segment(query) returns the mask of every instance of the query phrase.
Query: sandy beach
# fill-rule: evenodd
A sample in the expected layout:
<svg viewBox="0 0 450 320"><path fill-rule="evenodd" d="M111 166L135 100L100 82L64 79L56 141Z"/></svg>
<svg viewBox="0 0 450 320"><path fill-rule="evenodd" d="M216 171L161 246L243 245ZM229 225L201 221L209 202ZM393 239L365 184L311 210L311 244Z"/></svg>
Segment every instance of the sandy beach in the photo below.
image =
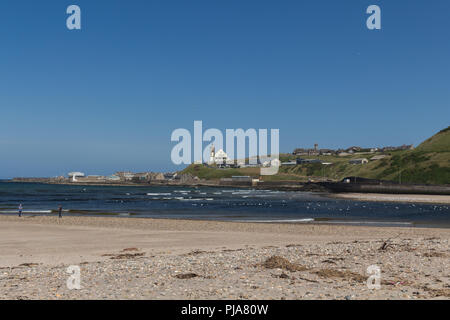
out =
<svg viewBox="0 0 450 320"><path fill-rule="evenodd" d="M450 295L449 247L450 229L341 226L304 224L265 224L226 222L95 217L57 217L28 216L22 217L0 216L0 299L392 299L448 299ZM65 284L70 275L65 271L69 265L79 265L81 273L81 290L69 290ZM377 290L367 288L367 267L377 265L381 271L381 288Z"/></svg>
<svg viewBox="0 0 450 320"><path fill-rule="evenodd" d="M334 193L327 196L334 198L354 200L363 201L370 201L393 202L422 203L437 204L450 204L450 195L434 195L412 194L392 194L370 193Z"/></svg>

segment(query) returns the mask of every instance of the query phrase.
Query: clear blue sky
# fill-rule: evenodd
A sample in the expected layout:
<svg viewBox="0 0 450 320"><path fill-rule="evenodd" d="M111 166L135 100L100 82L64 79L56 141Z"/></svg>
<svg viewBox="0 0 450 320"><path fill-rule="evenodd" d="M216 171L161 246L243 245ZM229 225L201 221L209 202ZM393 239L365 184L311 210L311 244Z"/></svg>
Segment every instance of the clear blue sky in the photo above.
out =
<svg viewBox="0 0 450 320"><path fill-rule="evenodd" d="M450 117L450 0L395 1L363 0L327 1L205 0L173 1L131 0L69 0L3 0L0 6L0 178L19 176L54 176L77 170L92 174L108 174L117 170L152 171L177 169L170 162L171 132L178 127L192 129L194 120L203 120L205 128L280 128L281 151L290 152L296 147L309 147L318 142L319 147L378 146L418 143L448 125ZM71 4L80 5L82 12L82 31L69 31L66 27L66 8ZM371 31L366 28L366 8L372 4L380 5L382 12L382 31Z"/></svg>

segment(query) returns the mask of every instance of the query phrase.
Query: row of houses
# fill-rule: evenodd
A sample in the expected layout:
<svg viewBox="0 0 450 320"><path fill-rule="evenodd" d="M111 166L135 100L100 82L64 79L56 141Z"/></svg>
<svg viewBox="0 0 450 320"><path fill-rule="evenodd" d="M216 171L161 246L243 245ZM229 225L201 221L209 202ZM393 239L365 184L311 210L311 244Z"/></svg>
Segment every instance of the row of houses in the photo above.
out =
<svg viewBox="0 0 450 320"><path fill-rule="evenodd" d="M365 148L357 146L352 146L348 148L344 149L318 149L318 145L316 143L314 148L307 149L303 148L297 148L293 151L293 155L299 156L306 155L310 156L325 155L335 155L344 156L353 154L358 153L367 153L384 152L406 150L410 150L415 149L413 145L404 145L393 147L395 146L389 146L381 148L376 147L372 148Z"/></svg>
<svg viewBox="0 0 450 320"><path fill-rule="evenodd" d="M293 166L298 165L311 164L318 163L324 165L329 165L333 164L331 162L327 162L319 159L309 159L297 158L297 159L285 162L281 162L282 167L283 166ZM380 155L376 155L370 158L370 160L366 158L351 159L349 162L351 164L365 164L370 162L368 161L374 161L383 159L389 156L381 154Z"/></svg>
<svg viewBox="0 0 450 320"><path fill-rule="evenodd" d="M108 176L98 175L86 175L81 172L72 172L68 173L69 181L74 182L86 182L90 183L109 182L124 182L143 183L169 181L175 180L176 181L181 181L194 180L199 179L190 175L174 173L166 173L148 172L136 173L125 171L121 171Z"/></svg>

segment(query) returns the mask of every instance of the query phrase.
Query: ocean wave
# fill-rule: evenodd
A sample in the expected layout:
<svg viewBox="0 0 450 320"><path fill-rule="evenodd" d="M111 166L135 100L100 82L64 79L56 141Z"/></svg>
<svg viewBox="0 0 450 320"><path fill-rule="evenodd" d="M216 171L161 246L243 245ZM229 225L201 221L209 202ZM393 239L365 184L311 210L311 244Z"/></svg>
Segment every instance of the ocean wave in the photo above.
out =
<svg viewBox="0 0 450 320"><path fill-rule="evenodd" d="M244 222L253 223L251 222L258 223L299 223L312 222L316 220L313 218L303 218L301 219L288 219L266 220L239 220L239 222Z"/></svg>
<svg viewBox="0 0 450 320"><path fill-rule="evenodd" d="M54 211L50 210L23 210L22 213L51 213ZM18 210L0 210L0 213L13 213L18 214Z"/></svg>
<svg viewBox="0 0 450 320"><path fill-rule="evenodd" d="M413 225L413 223L411 222L403 222L391 221L393 222L387 221L356 221L358 220L350 221L342 221L332 220L329 220L325 221L316 221L319 223L341 224L358 224L377 225Z"/></svg>
<svg viewBox="0 0 450 320"><path fill-rule="evenodd" d="M169 195L173 195L170 193L147 193L148 196L160 196Z"/></svg>
<svg viewBox="0 0 450 320"><path fill-rule="evenodd" d="M181 198L183 199L179 199L177 200L184 201L212 201L215 199L213 198Z"/></svg>

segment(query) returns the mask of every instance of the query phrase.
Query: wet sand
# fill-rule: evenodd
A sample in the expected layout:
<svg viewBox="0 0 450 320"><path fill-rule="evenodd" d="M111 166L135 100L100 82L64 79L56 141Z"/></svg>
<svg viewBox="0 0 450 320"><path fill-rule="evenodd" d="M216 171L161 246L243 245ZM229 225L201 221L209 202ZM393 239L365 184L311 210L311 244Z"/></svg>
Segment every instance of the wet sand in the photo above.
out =
<svg viewBox="0 0 450 320"><path fill-rule="evenodd" d="M449 247L450 229L371 227L301 224L263 224L228 222L96 217L62 217L27 216L23 217L0 216L0 299L418 299L448 299L450 295ZM66 270L69 265L79 265L81 272L81 290L69 290L65 284L69 275ZM370 290L367 286L367 266L376 265L381 269L381 290Z"/></svg>
<svg viewBox="0 0 450 320"><path fill-rule="evenodd" d="M336 193L328 195L334 198L365 201L397 202L420 203L447 204L450 204L450 195L434 195L412 194L392 194L370 193Z"/></svg>

